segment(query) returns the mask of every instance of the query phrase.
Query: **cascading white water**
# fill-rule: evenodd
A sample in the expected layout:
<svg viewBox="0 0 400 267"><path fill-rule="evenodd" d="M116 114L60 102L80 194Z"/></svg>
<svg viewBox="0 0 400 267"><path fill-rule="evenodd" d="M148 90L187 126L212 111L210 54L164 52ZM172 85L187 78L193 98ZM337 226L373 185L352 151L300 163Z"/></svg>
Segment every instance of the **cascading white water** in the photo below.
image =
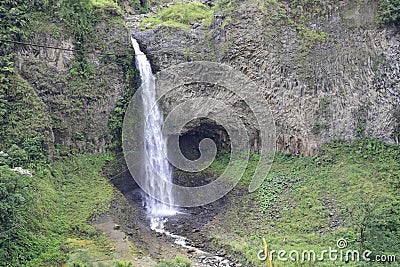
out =
<svg viewBox="0 0 400 267"><path fill-rule="evenodd" d="M162 133L163 116L156 102L155 79L152 73L151 66L145 54L140 50L140 46L134 38L131 38L132 44L135 51L136 66L140 73L142 85L142 93L143 109L145 121L144 130L145 145L144 150L145 161L146 188L149 193L145 199L146 207L148 214L152 220L152 228L156 229L162 227L160 217L175 215L178 210L172 206L173 198L171 191L171 186L164 182L159 180L159 177L172 183L172 171L166 156L166 147L164 143L164 137ZM159 201L151 196L157 196L163 201Z"/></svg>
<svg viewBox="0 0 400 267"><path fill-rule="evenodd" d="M132 44L135 51L136 66L140 73L142 84L143 115L145 119L144 130L145 145L144 143L145 159L146 191L150 192L145 201L148 214L151 220L150 228L153 230L174 239L174 243L195 253L203 255L203 262L210 260L219 266L230 266L225 258L211 254L190 245L190 241L186 237L175 234L165 229L163 224L169 220L165 217L177 214L179 211L169 204L173 203L173 198L170 186L163 182L158 180L157 176L172 183L172 171L166 156L166 148L162 132L163 116L156 102L155 79L152 73L151 66L145 54L140 50L140 46L134 38L131 38ZM151 195L159 197L162 201L157 201Z"/></svg>

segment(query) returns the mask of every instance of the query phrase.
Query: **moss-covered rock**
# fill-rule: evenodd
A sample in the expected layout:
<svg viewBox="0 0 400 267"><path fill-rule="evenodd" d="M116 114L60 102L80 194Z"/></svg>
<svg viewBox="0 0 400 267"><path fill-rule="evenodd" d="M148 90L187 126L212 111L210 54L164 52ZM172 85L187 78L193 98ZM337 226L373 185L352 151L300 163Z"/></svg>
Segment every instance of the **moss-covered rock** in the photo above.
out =
<svg viewBox="0 0 400 267"><path fill-rule="evenodd" d="M22 47L18 52L18 72L20 76L36 96L41 104L41 110L48 119L47 130L50 136L54 136L53 140L47 139L50 147L55 146L59 154L67 151L86 152L104 152L111 141L112 137L108 127L108 117L115 107L117 102L129 88L130 84L126 80L128 69L133 67L133 52L129 44L129 40L122 19L113 22L101 21L95 25L91 36L86 37L89 44L85 45L88 52L82 53L87 61L82 61L77 54L69 49L76 49L75 39L71 37L66 29L61 27L62 32L55 34L51 31L51 27L41 27L40 31L34 32L31 42L48 47ZM85 72L82 76L79 69L81 64L85 64ZM59 47L67 50L49 48L51 47ZM33 120L31 124L43 125L43 123L37 124Z"/></svg>

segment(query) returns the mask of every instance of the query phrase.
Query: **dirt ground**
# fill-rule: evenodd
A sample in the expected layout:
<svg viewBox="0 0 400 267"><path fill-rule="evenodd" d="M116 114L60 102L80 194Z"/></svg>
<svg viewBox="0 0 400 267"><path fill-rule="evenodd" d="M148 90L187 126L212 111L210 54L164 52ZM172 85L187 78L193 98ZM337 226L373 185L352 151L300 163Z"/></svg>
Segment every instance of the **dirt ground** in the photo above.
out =
<svg viewBox="0 0 400 267"><path fill-rule="evenodd" d="M155 266L158 262L169 259L174 259L176 255L180 255L190 260L194 266L198 267L219 266L241 266L236 260L220 251L216 251L210 246L208 234L201 230L205 225L211 222L224 207L224 198L218 201L203 207L182 210L183 213L169 218L165 226L168 231L188 238L187 245L196 247L196 250L189 248L185 248L175 243L175 239L171 237L156 232L150 229L150 223L141 204L140 190L136 189L124 194L117 192L115 200L112 204L108 214L99 216L94 219L93 226L107 236L109 240L115 244L115 259L132 262L134 266L139 266L148 267Z"/></svg>

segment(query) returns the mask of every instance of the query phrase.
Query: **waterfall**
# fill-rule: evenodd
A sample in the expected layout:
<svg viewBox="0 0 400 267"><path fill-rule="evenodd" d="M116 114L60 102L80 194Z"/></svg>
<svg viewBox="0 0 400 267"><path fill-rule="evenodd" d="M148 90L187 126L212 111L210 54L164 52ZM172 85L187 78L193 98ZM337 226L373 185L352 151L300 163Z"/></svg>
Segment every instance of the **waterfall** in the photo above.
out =
<svg viewBox="0 0 400 267"><path fill-rule="evenodd" d="M171 186L164 181L172 182L172 170L167 159L166 148L162 132L163 116L156 102L155 79L151 69L151 65L146 56L140 49L139 45L135 39L131 38L132 44L135 51L135 61L137 69L139 70L142 84L142 91L143 111L145 120L144 131L144 152L145 161L144 172L146 176L146 191L150 193L145 197L145 203L148 214L152 220L152 228L162 227L160 217L175 215L178 211L171 205L173 202L173 197L171 191ZM161 201L157 200L151 196L157 196ZM161 176L165 181L156 178Z"/></svg>

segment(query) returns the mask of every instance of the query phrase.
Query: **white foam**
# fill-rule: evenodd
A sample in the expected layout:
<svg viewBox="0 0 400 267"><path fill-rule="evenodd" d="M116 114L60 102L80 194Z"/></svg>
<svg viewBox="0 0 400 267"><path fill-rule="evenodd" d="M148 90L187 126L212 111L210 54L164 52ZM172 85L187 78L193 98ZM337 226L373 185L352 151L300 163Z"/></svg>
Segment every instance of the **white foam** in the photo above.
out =
<svg viewBox="0 0 400 267"><path fill-rule="evenodd" d="M144 131L145 166L144 167L146 178L144 191L148 193L145 200L147 212L151 217L162 217L175 215L178 211L172 204L174 203L174 197L172 193L172 171L167 158L165 139L162 132L163 115L156 101L155 79L149 62L146 56L140 49L138 42L131 37L132 45L135 51L136 65L139 71L142 83L141 87L142 91L143 111L145 120Z"/></svg>

